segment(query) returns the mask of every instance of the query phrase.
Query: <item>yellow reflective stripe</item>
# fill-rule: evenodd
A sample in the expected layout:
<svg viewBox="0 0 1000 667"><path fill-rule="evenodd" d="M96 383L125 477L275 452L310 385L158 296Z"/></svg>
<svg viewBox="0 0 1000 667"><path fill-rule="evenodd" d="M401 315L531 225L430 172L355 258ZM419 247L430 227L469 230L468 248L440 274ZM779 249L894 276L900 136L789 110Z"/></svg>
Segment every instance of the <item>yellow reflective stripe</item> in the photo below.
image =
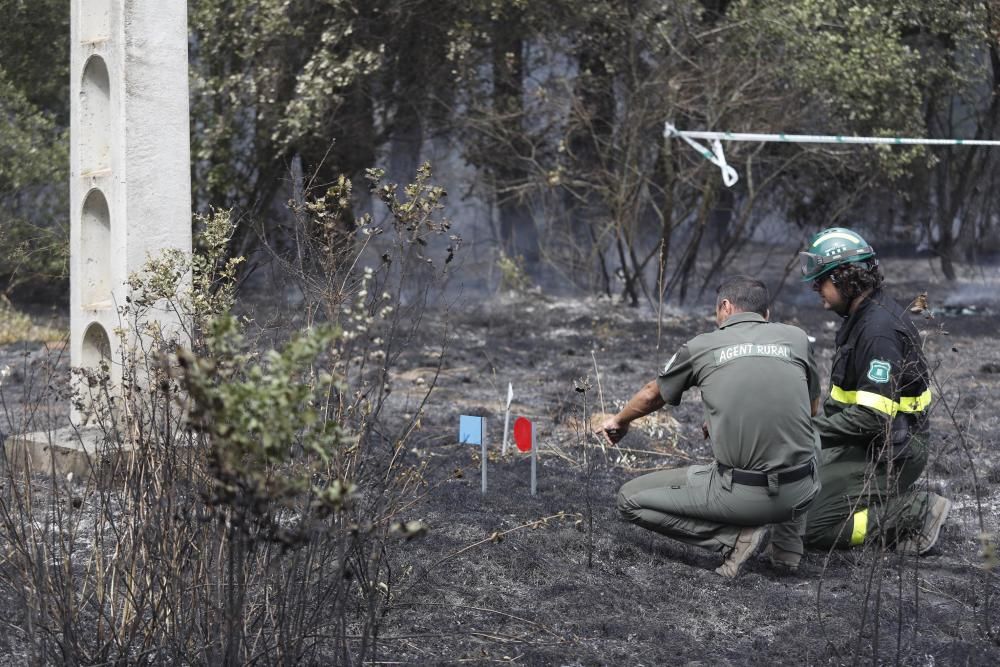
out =
<svg viewBox="0 0 1000 667"><path fill-rule="evenodd" d="M867 532L868 516L868 508L857 512L853 516L853 526L850 543L851 547L863 544Z"/></svg>
<svg viewBox="0 0 1000 667"><path fill-rule="evenodd" d="M831 388L831 398L841 403L866 406L892 416L898 411L910 413L920 412L926 409L931 403L931 392L929 388L917 397L900 397L898 403L889 398L873 392L859 391L847 391L833 384Z"/></svg>
<svg viewBox="0 0 1000 667"><path fill-rule="evenodd" d="M889 398L871 392L859 391L847 391L835 385L831 387L831 398L842 403L854 405L863 405L874 409L884 413L890 416L894 416L898 408L897 404Z"/></svg>
<svg viewBox="0 0 1000 667"><path fill-rule="evenodd" d="M924 410L930 405L932 396L929 388L919 396L915 397L900 397L899 402L899 410L905 412L913 413L914 412L920 412Z"/></svg>
<svg viewBox="0 0 1000 667"><path fill-rule="evenodd" d="M876 393L863 391L849 392L854 395L854 403L875 409L890 416L894 416L898 408L898 404L891 399Z"/></svg>

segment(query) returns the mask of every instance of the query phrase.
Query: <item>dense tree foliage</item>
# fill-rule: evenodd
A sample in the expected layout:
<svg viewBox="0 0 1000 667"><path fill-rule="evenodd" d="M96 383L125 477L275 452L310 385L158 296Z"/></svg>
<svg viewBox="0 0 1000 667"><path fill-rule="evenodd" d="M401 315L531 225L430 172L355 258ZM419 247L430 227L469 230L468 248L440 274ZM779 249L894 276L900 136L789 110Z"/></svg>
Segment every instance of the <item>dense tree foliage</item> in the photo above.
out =
<svg viewBox="0 0 1000 667"><path fill-rule="evenodd" d="M743 177L733 190L721 185L718 170L682 143L662 137L664 120L688 129L908 136L996 138L1000 73L998 7L990 0L677 0L557 0L541 3L524 0L324 0L203 0L190 4L193 176L197 208L231 207L280 237L286 202L309 187L326 187L343 174L362 187L365 167L382 166L390 180L409 181L429 140L445 137L478 175L472 193L492 205L496 249L564 275L583 287L621 294L631 303L663 296L682 299L726 265L766 216L781 218L807 232L834 223L859 225L879 240L926 246L939 254L946 276L955 276L955 262L998 247L997 150L964 147L910 150L727 144L726 155ZM56 238L65 232L67 8L64 2L0 0L0 106L7 121L0 129L0 192L5 240L0 272L10 277L18 269L16 247L36 249L39 229ZM245 253L258 243L249 221L234 238L233 253ZM364 187L353 188L359 209L365 208ZM58 252L47 251L46 267L57 265Z"/></svg>
<svg viewBox="0 0 1000 667"><path fill-rule="evenodd" d="M35 2L0 0L0 174L0 287L12 287L24 282L53 281L66 274L68 266L68 215L66 211L68 190L69 54L69 17L67 4L60 0L39 0Z"/></svg>

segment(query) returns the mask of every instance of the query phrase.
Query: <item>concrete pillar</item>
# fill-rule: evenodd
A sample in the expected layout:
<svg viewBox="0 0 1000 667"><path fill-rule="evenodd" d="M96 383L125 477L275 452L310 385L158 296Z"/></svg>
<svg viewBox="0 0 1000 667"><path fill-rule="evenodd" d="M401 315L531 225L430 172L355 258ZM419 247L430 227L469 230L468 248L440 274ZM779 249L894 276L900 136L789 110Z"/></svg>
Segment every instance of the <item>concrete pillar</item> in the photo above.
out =
<svg viewBox="0 0 1000 667"><path fill-rule="evenodd" d="M191 209L187 35L187 2L155 0L71 0L71 103L70 198L71 234L70 251L71 363L74 367L95 369L108 362L113 386L122 379L122 358L139 337L132 322L121 316L119 309L126 304L128 275L141 270L147 259L170 247L191 253ZM169 330L177 325L176 317L165 310L153 312L152 318ZM89 411L73 409L73 419L76 424L86 423ZM123 343L116 330L127 331Z"/></svg>

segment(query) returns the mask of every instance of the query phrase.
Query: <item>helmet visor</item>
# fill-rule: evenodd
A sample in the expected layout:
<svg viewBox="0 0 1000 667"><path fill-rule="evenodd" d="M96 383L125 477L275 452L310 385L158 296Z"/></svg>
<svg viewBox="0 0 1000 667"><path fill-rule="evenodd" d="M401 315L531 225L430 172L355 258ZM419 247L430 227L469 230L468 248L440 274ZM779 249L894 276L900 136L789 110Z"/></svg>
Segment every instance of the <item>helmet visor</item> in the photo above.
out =
<svg viewBox="0 0 1000 667"><path fill-rule="evenodd" d="M874 252L871 246L865 246L860 248L845 250L836 254L826 256L807 252L800 252L799 255L803 281L811 281L834 268L842 264L861 261L874 256Z"/></svg>
<svg viewBox="0 0 1000 667"><path fill-rule="evenodd" d="M826 271L834 267L840 258L836 256L832 257L825 257L820 255L807 252L799 252L800 265L803 281L810 281L816 278Z"/></svg>

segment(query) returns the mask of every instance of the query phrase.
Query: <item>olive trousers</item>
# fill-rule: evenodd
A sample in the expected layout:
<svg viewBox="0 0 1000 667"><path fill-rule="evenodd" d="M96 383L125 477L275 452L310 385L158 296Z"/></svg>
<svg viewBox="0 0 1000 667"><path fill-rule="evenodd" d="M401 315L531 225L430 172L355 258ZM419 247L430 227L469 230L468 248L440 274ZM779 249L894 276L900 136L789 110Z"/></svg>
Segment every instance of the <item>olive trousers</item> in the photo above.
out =
<svg viewBox="0 0 1000 667"><path fill-rule="evenodd" d="M803 519L807 506L820 490L816 472L801 479L772 488L733 483L731 469L723 471L714 463L649 473L630 481L622 486L617 496L617 508L625 519L642 527L689 544L720 551L733 548L742 528Z"/></svg>
<svg viewBox="0 0 1000 667"><path fill-rule="evenodd" d="M821 549L846 548L874 540L885 540L888 545L920 525L930 496L915 487L927 463L927 441L921 437L914 437L910 444L909 458L893 461L874 461L875 449L856 446L832 447L821 451L819 473L822 490L808 510L806 518L805 542L808 547ZM775 532L789 529L780 526Z"/></svg>

